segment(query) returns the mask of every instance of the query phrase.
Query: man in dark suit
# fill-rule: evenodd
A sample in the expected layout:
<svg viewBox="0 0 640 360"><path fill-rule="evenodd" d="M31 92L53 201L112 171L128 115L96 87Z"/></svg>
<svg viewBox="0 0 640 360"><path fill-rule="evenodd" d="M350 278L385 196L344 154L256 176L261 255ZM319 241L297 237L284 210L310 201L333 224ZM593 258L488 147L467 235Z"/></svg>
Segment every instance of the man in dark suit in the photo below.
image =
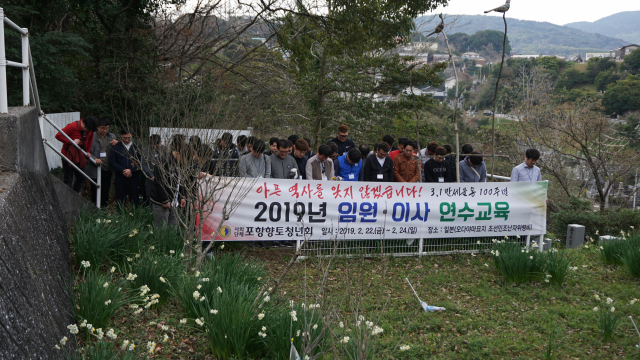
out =
<svg viewBox="0 0 640 360"><path fill-rule="evenodd" d="M153 181L153 173L148 169L143 160L143 155L139 147L132 139L131 131L124 126L120 131L120 135L121 141L111 148L109 159L110 165L115 173L114 188L115 186L115 196L118 206L124 208L128 196L131 206L139 207L139 185L140 171L144 171Z"/></svg>
<svg viewBox="0 0 640 360"><path fill-rule="evenodd" d="M394 182L394 173L393 160L387 155L390 149L388 144L384 142L375 144L374 149L374 155L370 156L366 158L363 171L364 170L363 181L386 182Z"/></svg>

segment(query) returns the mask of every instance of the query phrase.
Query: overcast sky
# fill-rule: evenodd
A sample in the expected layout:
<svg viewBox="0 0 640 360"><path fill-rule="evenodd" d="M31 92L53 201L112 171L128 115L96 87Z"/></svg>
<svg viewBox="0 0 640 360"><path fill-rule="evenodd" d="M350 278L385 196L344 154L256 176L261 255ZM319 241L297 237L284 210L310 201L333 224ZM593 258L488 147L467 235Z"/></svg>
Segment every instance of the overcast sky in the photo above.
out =
<svg viewBox="0 0 640 360"><path fill-rule="evenodd" d="M544 21L560 25L573 22L584 21L592 22L604 17L620 12L640 10L640 0L537 0L512 0L510 9L506 16L523 20ZM484 11L501 5L505 0L449 0L449 6L441 10L448 14L483 15ZM491 13L495 16L501 16L501 14Z"/></svg>

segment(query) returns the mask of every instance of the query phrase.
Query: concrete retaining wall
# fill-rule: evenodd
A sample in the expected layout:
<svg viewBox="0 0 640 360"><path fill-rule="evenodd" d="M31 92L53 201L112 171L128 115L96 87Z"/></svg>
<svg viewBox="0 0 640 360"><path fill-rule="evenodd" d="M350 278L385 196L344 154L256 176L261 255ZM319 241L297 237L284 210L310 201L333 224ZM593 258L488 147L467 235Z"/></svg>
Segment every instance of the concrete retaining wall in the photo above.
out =
<svg viewBox="0 0 640 360"><path fill-rule="evenodd" d="M64 335L70 337L66 326L74 322L68 292L70 288L70 255L67 224L48 169L36 112L34 108L11 108L9 114L0 115L0 322L0 359L56 359L64 357L54 347Z"/></svg>

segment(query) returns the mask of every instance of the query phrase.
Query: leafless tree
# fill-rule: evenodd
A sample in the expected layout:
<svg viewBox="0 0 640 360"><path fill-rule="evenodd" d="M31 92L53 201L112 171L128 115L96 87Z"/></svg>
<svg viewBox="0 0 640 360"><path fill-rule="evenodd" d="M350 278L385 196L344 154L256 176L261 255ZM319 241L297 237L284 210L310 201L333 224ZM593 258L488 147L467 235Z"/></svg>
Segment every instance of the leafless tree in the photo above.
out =
<svg viewBox="0 0 640 360"><path fill-rule="evenodd" d="M519 116L517 131L507 136L506 147L510 138L512 142L511 151L504 152L520 155L520 159L514 158L515 163L521 162L523 150L532 147L543 149L543 155L539 163L545 173L551 175L567 196L580 196L589 181L594 181L601 212L605 207L606 199L613 186L630 174L637 159L637 153L627 147L627 140L618 135L609 119L601 113L602 108L599 101L579 100L571 104L558 102L553 92L553 86L549 77L542 68L535 67L529 70L521 67L518 84L512 84L507 88L510 99L517 99L514 104ZM573 169L586 169L590 179L576 187L575 175L570 171Z"/></svg>

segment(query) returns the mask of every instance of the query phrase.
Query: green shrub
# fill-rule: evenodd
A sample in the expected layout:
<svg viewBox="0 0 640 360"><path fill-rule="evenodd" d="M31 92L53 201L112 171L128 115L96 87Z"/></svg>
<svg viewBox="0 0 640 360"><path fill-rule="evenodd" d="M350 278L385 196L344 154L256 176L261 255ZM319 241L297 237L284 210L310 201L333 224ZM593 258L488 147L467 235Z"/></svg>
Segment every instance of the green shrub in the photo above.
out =
<svg viewBox="0 0 640 360"><path fill-rule="evenodd" d="M149 238L149 244L155 247L156 251L165 254L169 254L172 249L177 254L183 253L184 249L184 243L181 235L178 229L172 226L162 226L160 227L155 227Z"/></svg>
<svg viewBox="0 0 640 360"><path fill-rule="evenodd" d="M150 210L142 207L130 212L126 212L114 217L112 223L117 227L121 228L127 235L114 245L113 253L111 256L111 260L117 263L124 263L125 258L139 254L147 239L151 231L151 225L149 221ZM151 218L152 221L152 213Z"/></svg>
<svg viewBox="0 0 640 360"><path fill-rule="evenodd" d="M640 278L640 236L634 235L633 237L629 238L626 242L625 246L619 251L619 258L621 262L632 276L636 278Z"/></svg>
<svg viewBox="0 0 640 360"><path fill-rule="evenodd" d="M618 325L620 314L614 314L612 310L601 308L599 311L599 319L598 326L603 333L603 341L608 342L612 337L616 327Z"/></svg>
<svg viewBox="0 0 640 360"><path fill-rule="evenodd" d="M263 338L258 334L263 326L255 315L257 308L253 303L260 290L256 287L251 287L241 283L235 283L224 286L219 286L215 283L208 281L200 281L196 282L186 281L181 289L179 298L184 312L193 319L193 325L196 329L201 330L208 339L212 354L218 358L225 359L233 357L245 358L256 354L262 351L262 344Z"/></svg>
<svg viewBox="0 0 640 360"><path fill-rule="evenodd" d="M109 325L109 321L119 309L129 304L133 304L140 301L140 295L135 291L129 290L125 279L116 279L112 273L107 274L103 274L83 268L82 273L82 277L77 278L71 298L77 321L82 324L89 324L96 329L100 328L105 329Z"/></svg>
<svg viewBox="0 0 640 360"><path fill-rule="evenodd" d="M265 316L261 323L268 326L263 332L267 334L264 339L270 358L278 360L288 360L291 341L293 338L293 343L302 358L306 355L313 357L321 352L328 332L323 332L324 324L319 308L312 304L307 305L303 304L298 304L291 307L282 305L264 309Z"/></svg>
<svg viewBox="0 0 640 360"><path fill-rule="evenodd" d="M131 343L127 341L121 342L113 341L109 341L104 338L97 341L89 342L85 347L76 347L73 351L69 351L65 348L59 345L63 351L65 359L74 360L140 360L147 359L150 347L147 345L140 344L135 346L130 350Z"/></svg>
<svg viewBox="0 0 640 360"><path fill-rule="evenodd" d="M541 280L544 276L545 262L545 256L536 249L523 248L521 244L517 242L507 242L503 241L495 244L491 251L493 261L495 266L501 273L505 281L520 284L531 281Z"/></svg>
<svg viewBox="0 0 640 360"><path fill-rule="evenodd" d="M596 231L601 235L617 235L622 230L626 232L633 226L640 229L640 212L635 212L628 209L605 209L604 212L586 210L582 209L564 209L556 213L549 213L549 220L547 228L548 232L553 234L559 238L565 238L568 224L579 224L585 226L585 237L597 238Z"/></svg>
<svg viewBox="0 0 640 360"><path fill-rule="evenodd" d="M599 241L599 251L600 257L605 265L618 265L622 264L621 256L628 243L627 239L617 239L615 240Z"/></svg>
<svg viewBox="0 0 640 360"><path fill-rule="evenodd" d="M96 216L96 214L88 212L81 212L76 222L75 233L72 239L72 249L75 253L75 260L78 265L83 261L89 261L94 267L98 267L115 254L123 240L131 231L120 226L113 220Z"/></svg>
<svg viewBox="0 0 640 360"><path fill-rule="evenodd" d="M136 275L136 279L130 282L131 287L135 288L139 288L145 285L149 287L149 294L157 294L160 296L158 304L153 306L158 307L163 305L169 297L171 285L177 283L181 272L184 268L183 264L183 260L178 254L162 255L152 251L145 251L140 257L133 260L130 272Z"/></svg>
<svg viewBox="0 0 640 360"><path fill-rule="evenodd" d="M570 252L570 250L563 250L559 251L556 249L552 249L544 253L545 265L546 274L550 275L547 280L551 283L558 285L562 285L571 272L571 264L574 263L575 258L574 253Z"/></svg>
<svg viewBox="0 0 640 360"><path fill-rule="evenodd" d="M195 274L183 275L175 289L175 294L186 316L192 319L195 328L203 331L209 340L211 351L217 358L229 358L233 356L242 358L262 352L264 348L264 337L258 335L263 325L256 315L257 307L253 303L259 292L265 272L262 266L255 260L247 260L240 254L226 254L219 256L215 256L202 267L202 271Z"/></svg>

